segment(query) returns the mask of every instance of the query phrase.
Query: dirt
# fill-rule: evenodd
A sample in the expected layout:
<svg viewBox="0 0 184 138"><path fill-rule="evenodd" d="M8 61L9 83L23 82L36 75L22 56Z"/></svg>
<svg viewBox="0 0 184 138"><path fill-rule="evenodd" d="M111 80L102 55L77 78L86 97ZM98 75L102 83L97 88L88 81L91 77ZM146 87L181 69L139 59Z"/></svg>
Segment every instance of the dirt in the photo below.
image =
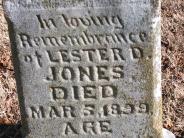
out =
<svg viewBox="0 0 184 138"><path fill-rule="evenodd" d="M164 114L163 119L164 127L170 130L175 133L178 137L183 138L184 138L184 0L164 0L162 4L162 70L163 74L162 77L163 99L163 112Z"/></svg>
<svg viewBox="0 0 184 138"><path fill-rule="evenodd" d="M172 131L178 138L184 138L184 0L163 0L162 5L162 70L163 74L162 74L163 108L163 126L168 129ZM9 41L7 25L3 15L2 4L2 0L0 0L0 125L0 138L20 138L20 116L18 103L16 91L16 87L13 68L11 60L10 44Z"/></svg>
<svg viewBox="0 0 184 138"><path fill-rule="evenodd" d="M3 124L13 124L17 123L20 119L20 117L18 105L16 90L16 86L14 77L14 73L12 64L11 59L10 44L8 35L8 31L7 24L4 18L2 7L2 2L0 2L0 45L0 123Z"/></svg>

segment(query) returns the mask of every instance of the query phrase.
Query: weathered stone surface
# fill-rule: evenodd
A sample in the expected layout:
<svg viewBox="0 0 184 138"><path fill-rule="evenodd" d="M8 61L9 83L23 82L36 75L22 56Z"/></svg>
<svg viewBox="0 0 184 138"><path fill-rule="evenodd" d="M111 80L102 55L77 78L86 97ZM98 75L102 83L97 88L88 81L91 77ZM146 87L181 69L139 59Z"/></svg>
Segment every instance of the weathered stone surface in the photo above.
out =
<svg viewBox="0 0 184 138"><path fill-rule="evenodd" d="M11 42L19 96L21 108L24 135L29 138L108 138L160 138L162 137L160 75L160 4L159 0L58 0L6 0L4 3L5 12L9 25Z"/></svg>

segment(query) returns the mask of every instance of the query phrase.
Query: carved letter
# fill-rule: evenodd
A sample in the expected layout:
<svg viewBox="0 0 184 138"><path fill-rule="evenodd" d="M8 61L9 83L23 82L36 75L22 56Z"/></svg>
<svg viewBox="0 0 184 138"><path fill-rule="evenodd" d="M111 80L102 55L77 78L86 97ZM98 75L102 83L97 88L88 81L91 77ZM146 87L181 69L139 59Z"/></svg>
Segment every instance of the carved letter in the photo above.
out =
<svg viewBox="0 0 184 138"><path fill-rule="evenodd" d="M110 128L111 122L109 121L99 121L102 135L104 133L112 133L112 129Z"/></svg>
<svg viewBox="0 0 184 138"><path fill-rule="evenodd" d="M67 94L68 92L66 88L62 87L56 87L54 88L55 87L51 88L52 91L51 96L54 101L60 100L64 100L67 99Z"/></svg>
<svg viewBox="0 0 184 138"><path fill-rule="evenodd" d="M45 117L44 108L41 106L37 107L31 107L29 108L30 114L29 118L30 117L34 119L44 118Z"/></svg>
<svg viewBox="0 0 184 138"><path fill-rule="evenodd" d="M84 116L86 116L86 117L94 115L95 111L95 106L93 105L84 105L84 110L83 108Z"/></svg>
<svg viewBox="0 0 184 138"><path fill-rule="evenodd" d="M83 128L85 133L93 135L98 133L96 131L95 128L95 123L93 122L84 122L83 124Z"/></svg>
<svg viewBox="0 0 184 138"><path fill-rule="evenodd" d="M116 98L117 94L117 87L113 86L107 86L109 85L105 86L102 86L102 98Z"/></svg>
<svg viewBox="0 0 184 138"><path fill-rule="evenodd" d="M96 99L96 87L94 86L83 86L84 92L84 98L89 99L87 98L92 99Z"/></svg>
<svg viewBox="0 0 184 138"><path fill-rule="evenodd" d="M143 58L143 50L141 48L137 47L133 47L132 46L131 51L132 58L136 60L137 59Z"/></svg>
<svg viewBox="0 0 184 138"><path fill-rule="evenodd" d="M53 19L47 19L49 20L43 19L42 19L41 15L37 15L37 18L40 24L40 27L43 29L49 29L56 28L56 25Z"/></svg>
<svg viewBox="0 0 184 138"><path fill-rule="evenodd" d="M66 125L65 129L64 133L65 131L65 135L73 135L77 134L77 132L74 128L70 122L69 121Z"/></svg>

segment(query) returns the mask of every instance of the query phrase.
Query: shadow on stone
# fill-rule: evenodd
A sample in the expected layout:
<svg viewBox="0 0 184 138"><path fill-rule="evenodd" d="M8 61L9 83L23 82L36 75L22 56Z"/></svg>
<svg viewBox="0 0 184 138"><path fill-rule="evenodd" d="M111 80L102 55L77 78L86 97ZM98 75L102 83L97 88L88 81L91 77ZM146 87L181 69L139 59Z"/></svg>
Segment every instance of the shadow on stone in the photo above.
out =
<svg viewBox="0 0 184 138"><path fill-rule="evenodd" d="M20 132L21 124L19 123L15 125L0 125L0 138L22 138L21 131Z"/></svg>

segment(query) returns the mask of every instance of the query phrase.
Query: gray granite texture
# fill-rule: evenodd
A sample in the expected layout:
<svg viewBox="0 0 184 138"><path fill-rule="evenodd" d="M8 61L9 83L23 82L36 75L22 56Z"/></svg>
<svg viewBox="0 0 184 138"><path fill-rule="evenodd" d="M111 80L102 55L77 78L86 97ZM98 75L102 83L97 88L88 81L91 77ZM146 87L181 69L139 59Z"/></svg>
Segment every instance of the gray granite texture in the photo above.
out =
<svg viewBox="0 0 184 138"><path fill-rule="evenodd" d="M15 70L23 125L23 135L27 138L162 138L162 123L161 85L160 32L160 0L51 0L4 0L5 15L8 22Z"/></svg>

